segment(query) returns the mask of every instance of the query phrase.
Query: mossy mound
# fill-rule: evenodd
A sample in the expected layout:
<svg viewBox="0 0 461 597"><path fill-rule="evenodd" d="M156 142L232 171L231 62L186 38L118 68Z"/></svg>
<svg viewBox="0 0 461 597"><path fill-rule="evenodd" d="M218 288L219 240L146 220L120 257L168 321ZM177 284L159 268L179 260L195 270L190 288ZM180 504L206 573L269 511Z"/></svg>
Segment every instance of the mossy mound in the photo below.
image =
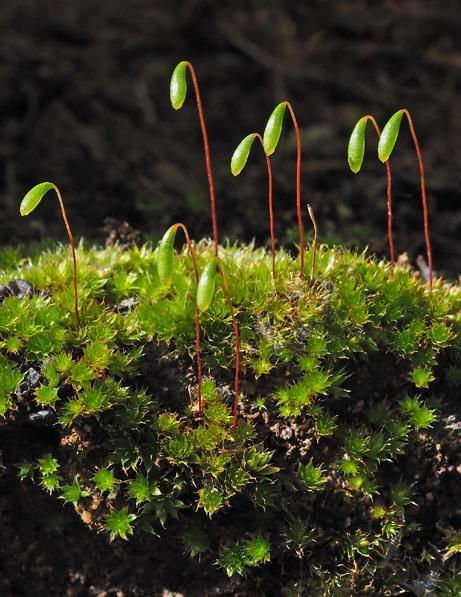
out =
<svg viewBox="0 0 461 597"><path fill-rule="evenodd" d="M461 422L458 393L461 382L461 288L438 281L431 293L412 271L398 268L393 274L387 263L337 248L319 248L314 282L298 280L297 261L284 252L278 252L276 289L271 278L271 255L249 246L220 249L240 330L242 371L238 427L231 433L235 357L233 332L228 306L219 281L212 305L201 317L204 374L204 413L198 413L195 356L195 280L190 257L185 252L176 256L172 283L167 288L158 281L157 252L149 247L90 249L80 246L78 252L81 329L77 329L73 309L72 264L67 248L24 259L11 250L0 253L0 296L0 432L36 427L48 430L52 448L34 455L25 450L18 473L75 508L84 523L117 539L152 532L152 541L175 540L194 557L260 583L262 594L309 595L395 595L419 585L443 595L459 595L460 585L455 575L461 549L459 498L461 487ZM212 254L209 242L195 245L200 270ZM271 591L264 592L264 576L271 570Z"/></svg>

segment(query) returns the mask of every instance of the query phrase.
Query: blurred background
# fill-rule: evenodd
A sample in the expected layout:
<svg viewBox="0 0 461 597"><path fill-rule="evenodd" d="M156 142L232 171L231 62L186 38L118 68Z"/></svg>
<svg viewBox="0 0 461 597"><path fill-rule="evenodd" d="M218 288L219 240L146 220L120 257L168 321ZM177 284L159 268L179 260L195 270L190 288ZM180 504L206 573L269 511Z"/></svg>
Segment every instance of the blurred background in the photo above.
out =
<svg viewBox="0 0 461 597"><path fill-rule="evenodd" d="M361 174L353 175L347 167L346 150L350 130L361 115L372 112L382 125L398 108L407 107L413 115L426 163L435 268L453 277L459 272L461 251L461 13L459 0L398 0L378 1L348 0L296 2L269 0L107 0L3 0L0 6L0 245L52 239L67 240L55 200L45 202L33 217L20 219L17 205L27 189L39 181L52 180L61 187L75 234L104 244L104 219L126 220L147 239L156 240L172 221L185 221L195 239L211 233L209 202L200 131L192 93L182 110L176 113L169 104L169 81L172 69L182 58L192 60L199 77L213 158L221 236L264 244L269 240L264 159L256 150L241 177L233 178L228 167L235 145L250 131L261 130L277 102L290 98L298 115L303 141L303 201L314 205L322 239L387 254L385 170L376 157L376 141L370 128L367 157ZM392 159L394 170L396 251L408 251L411 261L425 251L417 163L406 125ZM281 145L273 159L277 237L280 244L296 241L295 188L295 141L291 126L285 126Z"/></svg>

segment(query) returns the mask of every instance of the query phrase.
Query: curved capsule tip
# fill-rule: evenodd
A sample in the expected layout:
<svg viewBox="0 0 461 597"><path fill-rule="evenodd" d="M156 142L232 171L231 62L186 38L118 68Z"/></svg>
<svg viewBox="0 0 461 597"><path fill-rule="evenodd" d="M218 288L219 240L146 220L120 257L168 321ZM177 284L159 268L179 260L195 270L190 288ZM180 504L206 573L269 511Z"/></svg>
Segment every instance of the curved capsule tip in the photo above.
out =
<svg viewBox="0 0 461 597"><path fill-rule="evenodd" d="M39 204L45 195L48 191L55 188L54 184L50 182L44 182L38 184L31 189L27 193L22 200L19 209L21 216L26 216L30 214Z"/></svg>
<svg viewBox="0 0 461 597"><path fill-rule="evenodd" d="M383 128L378 145L378 157L383 163L388 160L395 146L399 132L404 111L402 109L394 113Z"/></svg>
<svg viewBox="0 0 461 597"><path fill-rule="evenodd" d="M264 148L267 155L274 153L279 141L282 129L284 116L286 108L286 102L284 101L277 105L269 118L265 128L263 138Z"/></svg>
<svg viewBox="0 0 461 597"><path fill-rule="evenodd" d="M234 176L239 175L244 168L247 162L249 154L251 150L252 145L257 135L256 133L251 133L244 138L239 144L235 150L232 156L231 161L231 171Z"/></svg>
<svg viewBox="0 0 461 597"><path fill-rule="evenodd" d="M208 263L201 274L197 290L197 305L200 311L203 312L209 308L213 299L215 291L217 270L217 260L214 256Z"/></svg>
<svg viewBox="0 0 461 597"><path fill-rule="evenodd" d="M177 226L173 224L166 232L159 243L157 268L159 277L161 283L166 285L170 283L171 281L173 269L174 247L174 243L177 230Z"/></svg>
<svg viewBox="0 0 461 597"><path fill-rule="evenodd" d="M172 106L175 110L179 110L183 105L187 95L187 78L186 78L188 63L187 61L181 61L175 68L172 74L170 82L170 99Z"/></svg>
<svg viewBox="0 0 461 597"><path fill-rule="evenodd" d="M365 135L368 118L366 116L359 119L354 127L349 140L347 156L348 158L348 163L350 168L353 173L358 173L362 167L365 150Z"/></svg>

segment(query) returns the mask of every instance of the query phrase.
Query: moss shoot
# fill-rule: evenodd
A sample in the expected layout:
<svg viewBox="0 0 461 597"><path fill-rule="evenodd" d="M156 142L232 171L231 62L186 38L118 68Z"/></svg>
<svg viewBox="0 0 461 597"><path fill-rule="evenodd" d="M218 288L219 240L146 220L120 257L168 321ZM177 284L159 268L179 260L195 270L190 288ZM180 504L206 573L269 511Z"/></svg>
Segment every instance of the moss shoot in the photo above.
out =
<svg viewBox="0 0 461 597"><path fill-rule="evenodd" d="M54 444L17 466L24 483L35 483L77 512L83 523L115 540L129 540L134 534L151 532L153 542L177 536L178 547L231 575L257 575L272 569L275 595L391 595L431 577L433 595L458 595L461 584L455 573L461 550L455 509L448 491L460 451L459 388L461 384L461 287L437 280L431 294L411 270L399 267L392 273L389 263L338 248L318 247L314 283L298 278L299 263L284 251L277 252L277 292L272 285L272 254L246 246L221 246L220 257L226 270L241 337L241 381L238 425L232 433L234 342L229 305L219 283L211 307L202 314L203 413L197 409L196 338L196 281L189 253L175 254L171 284L161 284L158 273L158 250L146 247L98 249L78 247L81 327L73 329L72 259L64 247L24 259L16 251L4 250L0 256L0 429L38 425L49 430ZM194 247L200 272L214 255L212 243L203 240ZM311 252L306 251L306 269L310 269Z"/></svg>

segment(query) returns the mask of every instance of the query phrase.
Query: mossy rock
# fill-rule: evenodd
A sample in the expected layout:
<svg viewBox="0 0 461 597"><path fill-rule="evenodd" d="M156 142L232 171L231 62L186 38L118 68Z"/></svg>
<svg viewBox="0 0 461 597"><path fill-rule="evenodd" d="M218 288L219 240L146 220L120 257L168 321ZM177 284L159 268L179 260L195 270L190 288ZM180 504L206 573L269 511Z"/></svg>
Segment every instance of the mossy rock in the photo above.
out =
<svg viewBox="0 0 461 597"><path fill-rule="evenodd" d="M172 283L162 286L157 274L157 251L149 247L95 249L79 246L78 255L81 328L77 329L73 309L72 262L66 247L27 258L7 249L0 254L0 433L39 427L50 430L51 447L32 455L25 451L18 473L25 483L33 481L75 509L83 523L117 541L151 531L153 543L173 539L195 559L263 584L270 570L273 595L396 595L419 586L440 595L460 595L456 572L461 550L459 499L461 488L459 387L461 383L461 287L437 280L432 293L410 269L397 268L393 274L388 263L338 248L319 248L314 281L298 280L298 262L283 251L278 252L276 289L271 276L271 255L250 246L226 246L219 252L227 274L241 337L241 388L238 426L231 431L235 358L234 333L220 278L211 308L201 315L204 411L198 413L195 343L196 284L191 260L186 251L175 256ZM209 241L195 245L200 271L213 254ZM310 252L306 254L306 272L310 271Z"/></svg>

